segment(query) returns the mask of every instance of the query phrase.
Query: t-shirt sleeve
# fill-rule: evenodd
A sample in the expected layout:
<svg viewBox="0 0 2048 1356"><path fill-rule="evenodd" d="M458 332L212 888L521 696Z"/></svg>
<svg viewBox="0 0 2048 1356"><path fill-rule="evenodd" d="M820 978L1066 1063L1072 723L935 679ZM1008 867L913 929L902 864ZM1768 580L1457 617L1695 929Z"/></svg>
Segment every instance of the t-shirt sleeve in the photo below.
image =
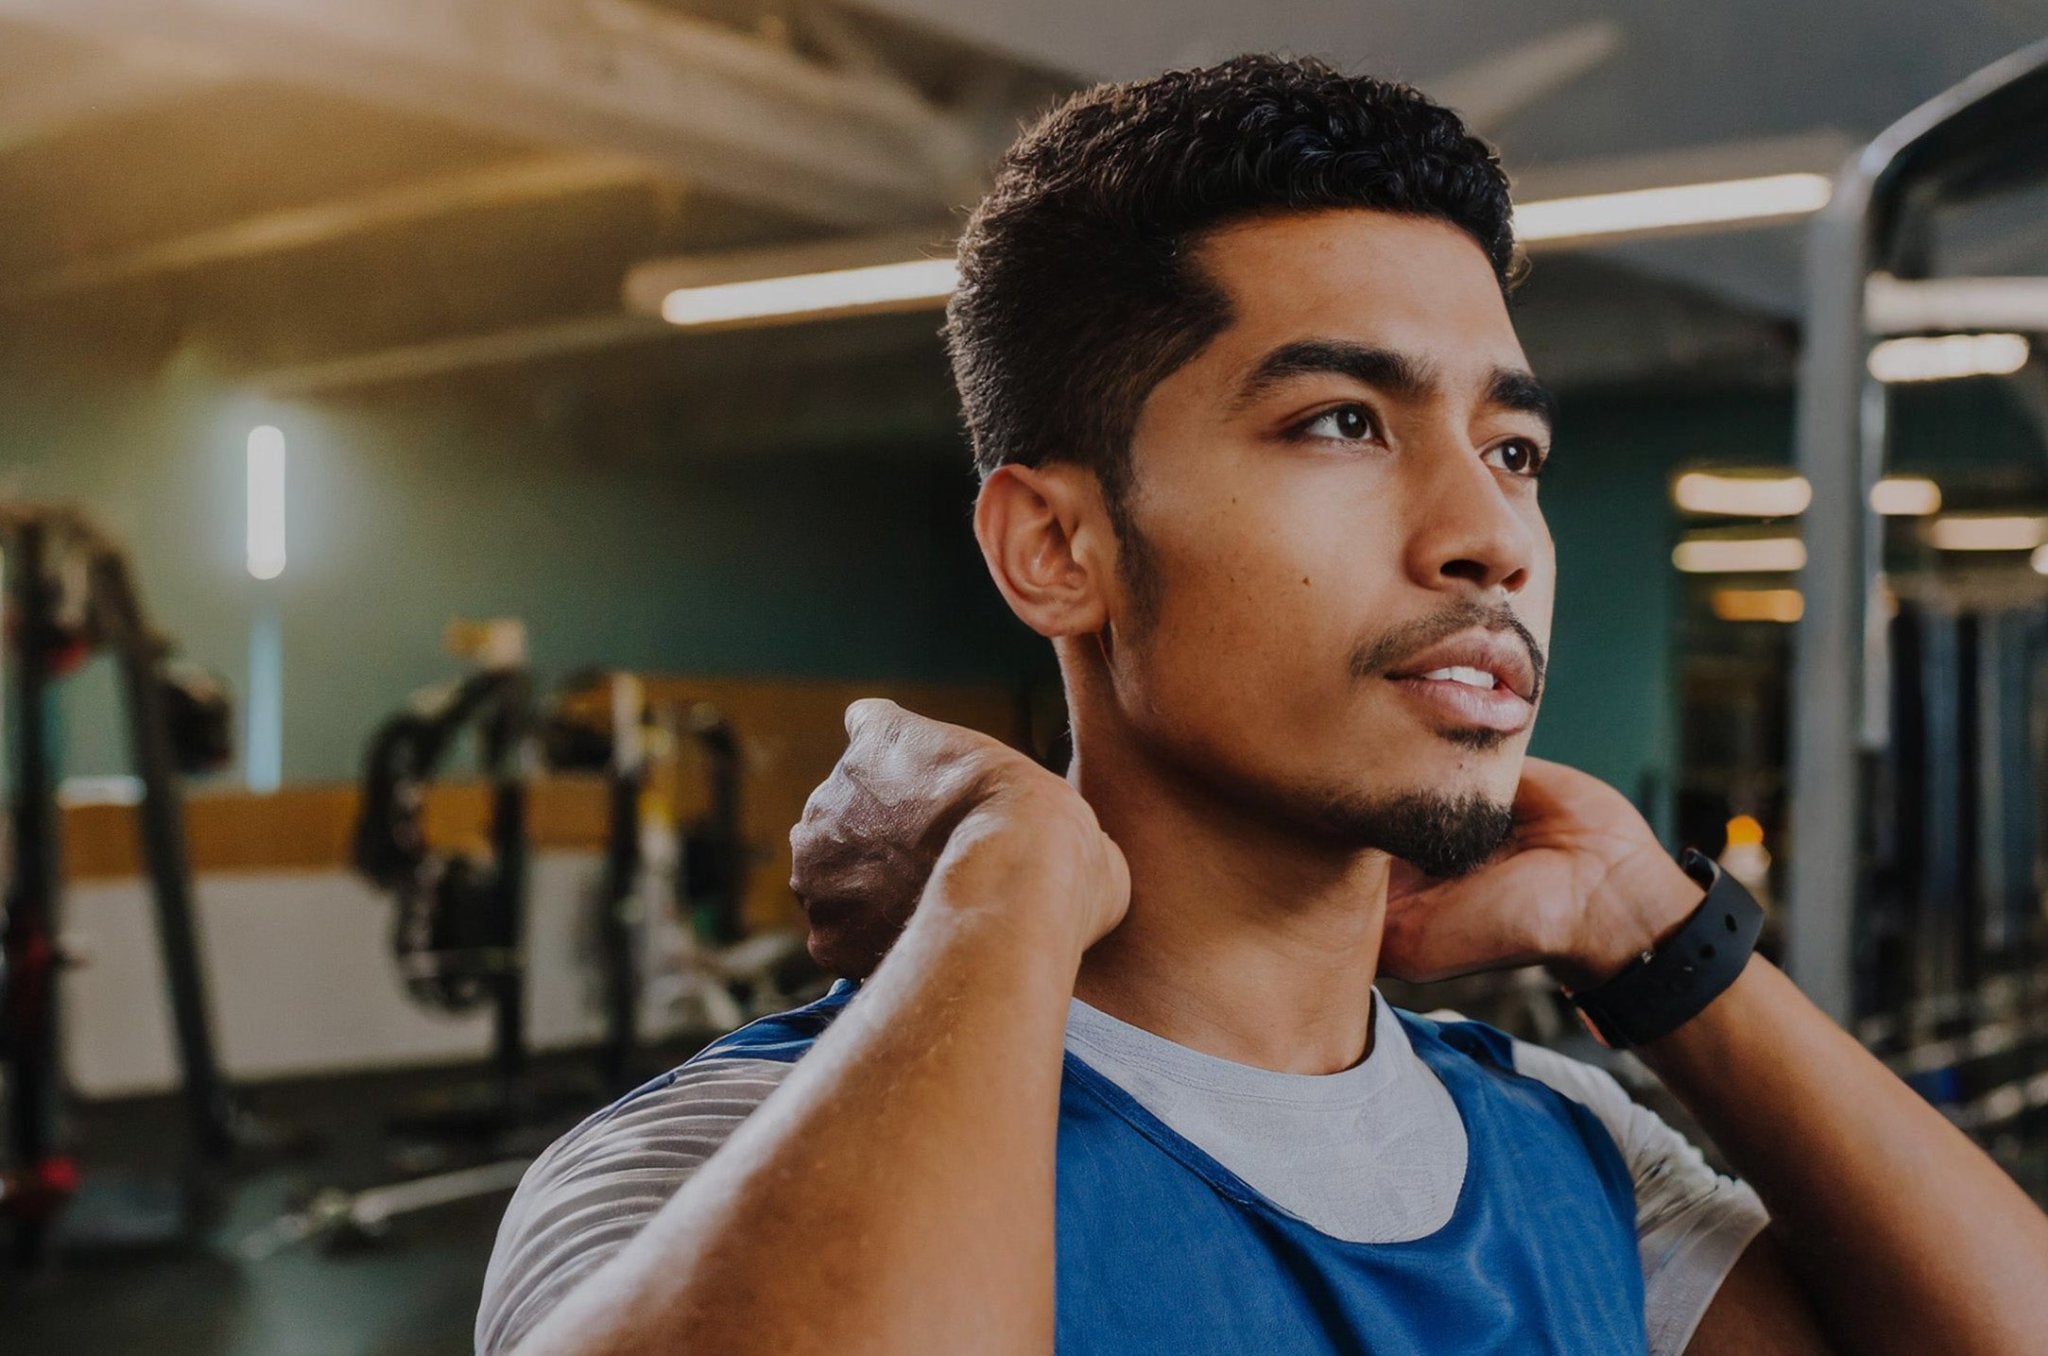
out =
<svg viewBox="0 0 2048 1356"><path fill-rule="evenodd" d="M478 1356L509 1352L571 1289L628 1243L795 1066L787 1061L718 1057L687 1065L583 1122L546 1150L527 1170L501 1222L484 1285L475 1332Z"/></svg>
<svg viewBox="0 0 2048 1356"><path fill-rule="evenodd" d="M1715 1173L1695 1146L1651 1111L1633 1100L1608 1072L1540 1046L1516 1040L1514 1048L1516 1071L1538 1080L1587 1107L1604 1123L1631 1170L1637 1203L1637 1230L1645 1280L1645 1308L1651 1356L1681 1356L1726 1275L1769 1219L1760 1200L1746 1183Z"/></svg>

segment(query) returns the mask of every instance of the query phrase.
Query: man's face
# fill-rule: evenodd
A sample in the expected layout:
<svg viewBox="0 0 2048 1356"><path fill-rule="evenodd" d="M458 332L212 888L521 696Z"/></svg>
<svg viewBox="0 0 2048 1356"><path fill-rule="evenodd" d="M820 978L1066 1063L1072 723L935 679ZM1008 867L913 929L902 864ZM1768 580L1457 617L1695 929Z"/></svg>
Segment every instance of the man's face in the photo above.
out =
<svg viewBox="0 0 2048 1356"><path fill-rule="evenodd" d="M1225 799L1299 829L1407 858L1436 875L1471 869L1502 839L1534 716L1554 597L1554 554L1532 476L1549 450L1548 398L1533 381L1487 258L1467 235L1445 223L1359 209L1241 222L1207 237L1197 258L1231 300L1233 324L1149 394L1134 430L1130 510L1157 596L1120 634L1119 702L1146 753Z"/></svg>

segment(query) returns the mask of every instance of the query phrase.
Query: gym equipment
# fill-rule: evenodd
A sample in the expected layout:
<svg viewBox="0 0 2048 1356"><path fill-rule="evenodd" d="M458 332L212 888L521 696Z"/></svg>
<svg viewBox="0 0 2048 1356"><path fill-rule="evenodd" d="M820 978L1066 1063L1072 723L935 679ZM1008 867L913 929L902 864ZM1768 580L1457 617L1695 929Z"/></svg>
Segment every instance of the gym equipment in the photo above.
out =
<svg viewBox="0 0 2048 1356"><path fill-rule="evenodd" d="M352 1193L330 1188L316 1193L302 1209L280 1217L264 1229L247 1236L236 1249L245 1260L260 1261L295 1243L321 1240L335 1247L371 1244L383 1237L397 1218L442 1206L516 1189L530 1160L518 1158L484 1164Z"/></svg>
<svg viewBox="0 0 2048 1356"><path fill-rule="evenodd" d="M358 1192L324 1189L240 1244L252 1259L304 1240L342 1247L373 1242L403 1215L513 1188L531 1157L551 1138L550 1110L527 1075L523 1006L527 777L538 764L560 772L604 772L608 829L591 915L603 1034L595 1059L604 1097L634 1085L643 1006L670 1014L686 1010L721 1030L812 997L801 937L789 933L746 937L740 910L752 855L739 833L741 765L733 728L716 709L700 703L684 711L650 702L638 677L599 670L574 675L538 710L519 623L500 621L455 627L450 648L479 661L478 671L455 683L427 690L376 730L367 756L354 856L359 872L396 899L393 950L412 997L440 1011L464 1012L489 1003L495 1015L491 1085L436 1111L393 1122L395 1132L464 1138L483 1145L486 1160ZM422 818L426 786L472 726L492 795L491 851L487 860L435 849L426 840ZM669 812L683 725L704 755L711 783L710 809L682 830ZM651 956L660 982L641 984Z"/></svg>
<svg viewBox="0 0 2048 1356"><path fill-rule="evenodd" d="M2048 681L2048 604L1972 599L1940 583L1907 579L1890 635L1894 737L1886 749L1882 790L1870 805L1872 888L1860 914L1856 974L1860 1034L1926 1095L1973 1132L2004 1137L2009 1159L2048 1143L2042 1112L2048 1100L2048 936L2036 882L2048 878L2038 827L2048 751L2028 717Z"/></svg>
<svg viewBox="0 0 2048 1356"><path fill-rule="evenodd" d="M651 702L642 681L631 674L596 672L574 676L550 704L542 734L550 766L563 770L606 768L610 809L606 859L594 911L607 1034L599 1062L609 1085L623 1089L633 1083L630 1065L641 1013L650 1012L670 1024L727 1031L755 1017L796 1005L821 988L798 935L778 931L749 936L742 909L755 855L742 830L742 766L737 735L725 715L710 703ZM708 803L702 814L678 826L672 807L686 747L695 747L707 782Z"/></svg>
<svg viewBox="0 0 2048 1356"><path fill-rule="evenodd" d="M2048 972L2044 972L2036 795L2048 758L2027 716L2044 695L2040 640L2044 601L1972 596L1931 567L1888 578L1884 522L1871 506L1871 490L1886 468L1888 393L1866 368L1876 334L2048 328L2013 309L2030 285L2021 280L1935 278L1941 213L2041 185L2048 173L2048 41L1994 63L1898 121L1849 162L1809 231L1807 315L1798 407L1797 464L1812 488L1790 702L1793 847L1789 858L1788 961L1792 974L1821 1007L1848 1024L2013 1169L2034 1157L2037 1194L2048 1194L2042 1111L2048 1107Z"/></svg>
<svg viewBox="0 0 2048 1356"><path fill-rule="evenodd" d="M1871 506L1869 493L1884 470L1886 389L1867 372L1873 275L1893 287L1928 274L1929 221L1934 212L2048 178L2048 41L1992 65L1924 105L1882 133L1839 174L1831 200L1810 226L1807 319L1798 411L1797 463L1813 489L1804 524L1809 559L1801 578L1806 610L1796 633L1792 699L1792 774L1799 846L1790 863L1790 963L1806 991L1838 1019L1853 1017L1851 947L1855 901L1866 893L1870 873L1859 832L1863 805L1853 789L1873 784L1890 734L1884 675L1887 669L1882 520ZM1925 305L1915 329L1945 328ZM1954 318L1965 328L1973 321L1959 309Z"/></svg>
<svg viewBox="0 0 2048 1356"><path fill-rule="evenodd" d="M541 723L541 741L548 765L558 771L604 771L607 790L607 830L603 862L593 910L594 938L606 1032L597 1054L601 1079L606 1090L621 1094L634 1084L641 997L642 927L641 877L645 868L642 801L648 784L650 742L655 734L640 682L631 675L597 672L574 675L551 701Z"/></svg>
<svg viewBox="0 0 2048 1356"><path fill-rule="evenodd" d="M232 1102L216 1061L193 909L180 776L222 767L231 755L227 701L217 679L170 661L171 642L146 621L125 552L82 514L68 508L0 506L0 559L7 567L7 647L15 657L12 863L0 949L0 1053L4 1053L8 1109L5 1172L0 1177L0 1217L12 1225L14 1258L26 1268L45 1259L59 1215L80 1188L80 1174L63 1136L59 977L66 960L62 943L57 759L52 743L55 683L100 648L119 665L135 768L143 789L137 818L167 982L194 1172L169 1218L137 1223L132 1209L106 1221L121 1242L152 1243L188 1231L205 1204L204 1177L241 1149L266 1140L266 1134Z"/></svg>
<svg viewBox="0 0 2048 1356"><path fill-rule="evenodd" d="M754 856L742 833L741 760L737 735L722 712L705 702L690 704L682 718L706 768L709 796L706 810L682 829L674 889L676 913L686 924L670 935L657 998L667 1012L685 1014L697 1025L728 1031L753 1018L800 1004L823 990L799 935L782 931L748 935L742 910Z"/></svg>
<svg viewBox="0 0 2048 1356"><path fill-rule="evenodd" d="M392 951L410 996L425 1007L460 1014L488 1004L493 1016L490 1084L414 1121L417 1129L490 1139L532 1122L535 1109L528 1081L522 956L527 858L526 803L533 715L523 629L517 622L493 622L478 630L452 630L455 647L481 658L479 670L453 684L424 691L374 733L367 757L353 851L357 871L395 898ZM490 784L491 820L488 857L437 850L428 845L422 820L426 786L471 725L478 735L480 765Z"/></svg>
<svg viewBox="0 0 2048 1356"><path fill-rule="evenodd" d="M353 842L354 865L365 878L394 897L392 952L410 998L438 1012L463 1013L488 1005L494 1018L488 1078L482 1085L456 1089L390 1124L401 1137L463 1142L480 1151L482 1161L355 1192L327 1187L241 1242L242 1255L257 1260L297 1241L315 1240L335 1248L372 1241L398 1216L513 1188L530 1159L553 1136L547 1120L563 1098L544 1096L530 1075L526 1038L523 942L528 864L527 791L539 744L523 623L500 620L454 623L447 634L448 649L478 666L459 681L422 691L374 732L365 761L361 805ZM429 844L423 821L426 789L456 747L473 731L490 794L489 850L481 857Z"/></svg>

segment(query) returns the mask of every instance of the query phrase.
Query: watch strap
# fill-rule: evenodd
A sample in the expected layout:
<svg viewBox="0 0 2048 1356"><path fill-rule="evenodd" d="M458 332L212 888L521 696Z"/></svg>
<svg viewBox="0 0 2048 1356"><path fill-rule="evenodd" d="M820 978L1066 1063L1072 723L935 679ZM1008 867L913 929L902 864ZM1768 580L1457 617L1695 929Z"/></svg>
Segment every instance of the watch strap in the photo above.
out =
<svg viewBox="0 0 2048 1356"><path fill-rule="evenodd" d="M1590 1028L1608 1046L1620 1050L1657 1040L1696 1015L1731 985L1744 969L1762 931L1764 911L1745 887L1709 857L1688 846L1679 859L1683 870L1707 889L1704 899L1677 931L1636 958L1610 979L1569 996Z"/></svg>

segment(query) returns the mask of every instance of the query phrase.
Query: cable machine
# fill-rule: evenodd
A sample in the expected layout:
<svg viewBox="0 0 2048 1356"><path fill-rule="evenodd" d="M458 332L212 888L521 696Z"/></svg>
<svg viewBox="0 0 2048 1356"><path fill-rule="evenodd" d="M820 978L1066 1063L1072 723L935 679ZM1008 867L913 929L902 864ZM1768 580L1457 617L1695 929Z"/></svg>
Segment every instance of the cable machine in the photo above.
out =
<svg viewBox="0 0 2048 1356"><path fill-rule="evenodd" d="M228 710L219 686L169 664L172 643L148 624L125 552L74 509L0 507L0 560L6 567L7 649L13 658L10 870L0 937L0 1056L4 1056L7 1114L4 1174L0 1174L0 1218L11 1224L16 1263L31 1267L44 1259L59 1215L80 1186L80 1172L65 1143L61 1043L61 818L57 800L58 756L54 745L56 684L98 648L110 654L118 666L134 766L143 790L136 815L167 985L182 1097L196 1174L181 1217L200 1205L202 1179L260 1136L230 1097L216 1059L193 905L180 776L221 767L230 759ZM175 1233L191 1224L188 1216L166 1226Z"/></svg>
<svg viewBox="0 0 2048 1356"><path fill-rule="evenodd" d="M488 1086L416 1119L412 1127L489 1140L531 1123L537 1108L528 1076L523 947L528 856L527 807L534 714L523 627L515 622L494 622L453 637L456 649L479 660L477 669L457 682L422 692L374 733L365 761L362 806L354 835L354 862L361 875L393 896L392 951L410 998L433 1010L459 1014L487 1006L493 1016ZM430 846L423 821L426 788L463 736L473 729L490 797L489 848L482 857Z"/></svg>

